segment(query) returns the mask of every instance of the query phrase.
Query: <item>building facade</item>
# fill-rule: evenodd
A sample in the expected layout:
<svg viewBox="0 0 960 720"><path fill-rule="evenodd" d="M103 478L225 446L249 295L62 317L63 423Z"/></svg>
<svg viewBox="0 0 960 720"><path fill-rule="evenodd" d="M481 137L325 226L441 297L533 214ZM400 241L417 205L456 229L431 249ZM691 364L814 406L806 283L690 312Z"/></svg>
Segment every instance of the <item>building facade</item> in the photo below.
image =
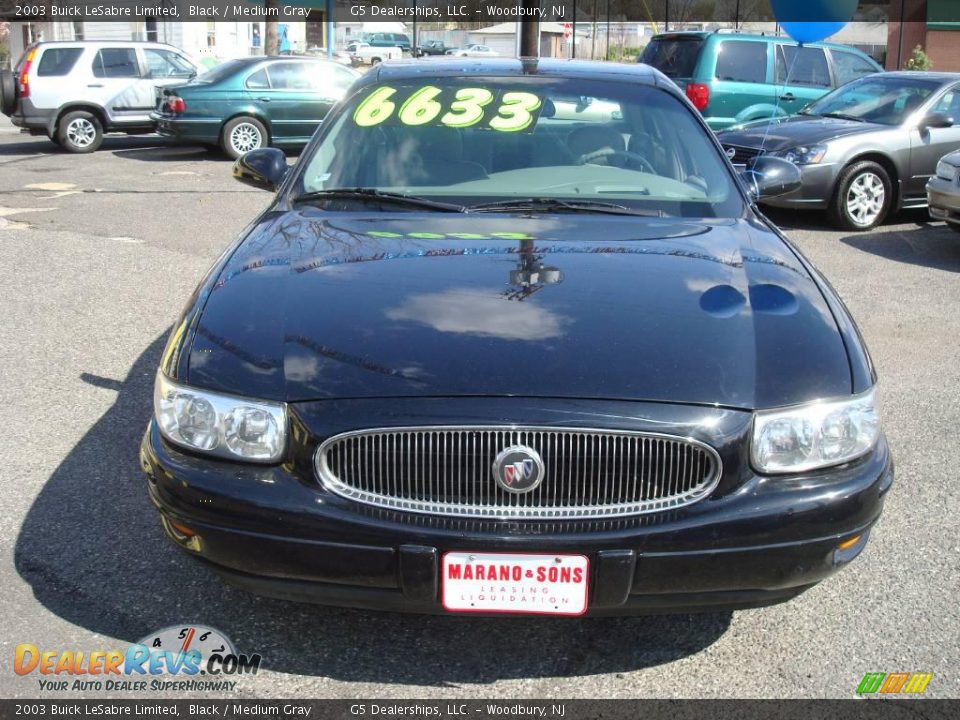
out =
<svg viewBox="0 0 960 720"><path fill-rule="evenodd" d="M888 32L887 69L901 69L910 57L913 50L917 45L921 46L932 62L934 71L960 71L960 0L904 0L891 5Z"/></svg>

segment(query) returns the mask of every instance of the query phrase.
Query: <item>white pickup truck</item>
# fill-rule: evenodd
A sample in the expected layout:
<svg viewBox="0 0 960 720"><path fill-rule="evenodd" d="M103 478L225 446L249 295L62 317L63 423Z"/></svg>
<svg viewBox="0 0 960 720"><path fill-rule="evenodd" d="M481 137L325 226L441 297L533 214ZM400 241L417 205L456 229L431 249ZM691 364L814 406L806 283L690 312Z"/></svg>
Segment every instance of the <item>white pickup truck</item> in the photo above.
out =
<svg viewBox="0 0 960 720"><path fill-rule="evenodd" d="M359 42L354 42L347 46L346 51L352 59L354 65L365 64L375 65L385 60L402 58L402 49L399 47L387 47L373 46L367 43Z"/></svg>

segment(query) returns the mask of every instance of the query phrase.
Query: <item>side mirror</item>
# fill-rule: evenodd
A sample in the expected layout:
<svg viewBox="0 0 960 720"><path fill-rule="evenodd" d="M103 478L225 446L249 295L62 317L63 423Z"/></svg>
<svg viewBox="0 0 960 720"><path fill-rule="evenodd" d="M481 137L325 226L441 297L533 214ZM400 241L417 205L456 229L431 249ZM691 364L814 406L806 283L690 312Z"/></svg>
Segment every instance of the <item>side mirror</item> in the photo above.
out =
<svg viewBox="0 0 960 720"><path fill-rule="evenodd" d="M938 112L934 112L926 115L920 122L920 129L933 128L947 128L954 126L954 118L946 113Z"/></svg>
<svg viewBox="0 0 960 720"><path fill-rule="evenodd" d="M770 198L790 193L800 188L802 183L801 169L793 163L781 158L766 156L759 156L740 173L740 177L750 196L754 201L766 198Z"/></svg>
<svg viewBox="0 0 960 720"><path fill-rule="evenodd" d="M246 153L237 160L233 167L233 176L240 182L262 190L276 191L289 170L285 155L281 150L274 148L261 148Z"/></svg>

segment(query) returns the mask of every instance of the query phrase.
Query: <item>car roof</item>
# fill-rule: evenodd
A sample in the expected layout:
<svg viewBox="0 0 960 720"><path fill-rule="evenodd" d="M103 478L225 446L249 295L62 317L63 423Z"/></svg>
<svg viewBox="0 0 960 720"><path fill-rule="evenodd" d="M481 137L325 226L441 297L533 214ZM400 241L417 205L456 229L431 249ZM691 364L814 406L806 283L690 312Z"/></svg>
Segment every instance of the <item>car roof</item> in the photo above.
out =
<svg viewBox="0 0 960 720"><path fill-rule="evenodd" d="M685 37L700 39L705 39L709 37L715 37L721 39L739 39L771 41L780 41L795 42L789 36L782 34L751 33L747 32L689 31L666 31L653 36L652 40ZM855 47L841 43L822 42L804 43L804 45L808 45L841 49L855 52L862 55L867 54Z"/></svg>
<svg viewBox="0 0 960 720"><path fill-rule="evenodd" d="M882 77L923 79L937 81L945 83L960 80L960 72L945 72L923 71L890 71L882 73ZM873 78L879 75L874 75Z"/></svg>
<svg viewBox="0 0 960 720"><path fill-rule="evenodd" d="M505 77L539 76L546 77L612 79L656 85L660 79L669 83L666 77L650 66L636 63L627 64L598 61L530 57L526 58L470 58L450 57L450 58L390 60L379 64L375 72L368 73L368 76L376 76L376 81L415 79L432 76L444 77L476 74Z"/></svg>
<svg viewBox="0 0 960 720"><path fill-rule="evenodd" d="M160 47L178 50L175 46L165 43L157 41L127 40L119 40L115 41L101 40L43 40L31 44L35 48L42 48L48 46L78 46L101 47Z"/></svg>

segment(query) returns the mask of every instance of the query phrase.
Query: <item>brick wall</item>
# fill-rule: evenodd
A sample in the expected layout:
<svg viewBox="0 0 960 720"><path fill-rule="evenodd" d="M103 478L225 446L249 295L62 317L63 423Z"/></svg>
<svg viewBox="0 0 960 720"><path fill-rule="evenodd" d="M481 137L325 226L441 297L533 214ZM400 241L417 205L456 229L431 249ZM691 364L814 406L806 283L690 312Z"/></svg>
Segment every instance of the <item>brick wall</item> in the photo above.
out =
<svg viewBox="0 0 960 720"><path fill-rule="evenodd" d="M960 31L950 30L928 30L926 34L926 41L925 50L932 62L934 71L945 71L960 72Z"/></svg>

